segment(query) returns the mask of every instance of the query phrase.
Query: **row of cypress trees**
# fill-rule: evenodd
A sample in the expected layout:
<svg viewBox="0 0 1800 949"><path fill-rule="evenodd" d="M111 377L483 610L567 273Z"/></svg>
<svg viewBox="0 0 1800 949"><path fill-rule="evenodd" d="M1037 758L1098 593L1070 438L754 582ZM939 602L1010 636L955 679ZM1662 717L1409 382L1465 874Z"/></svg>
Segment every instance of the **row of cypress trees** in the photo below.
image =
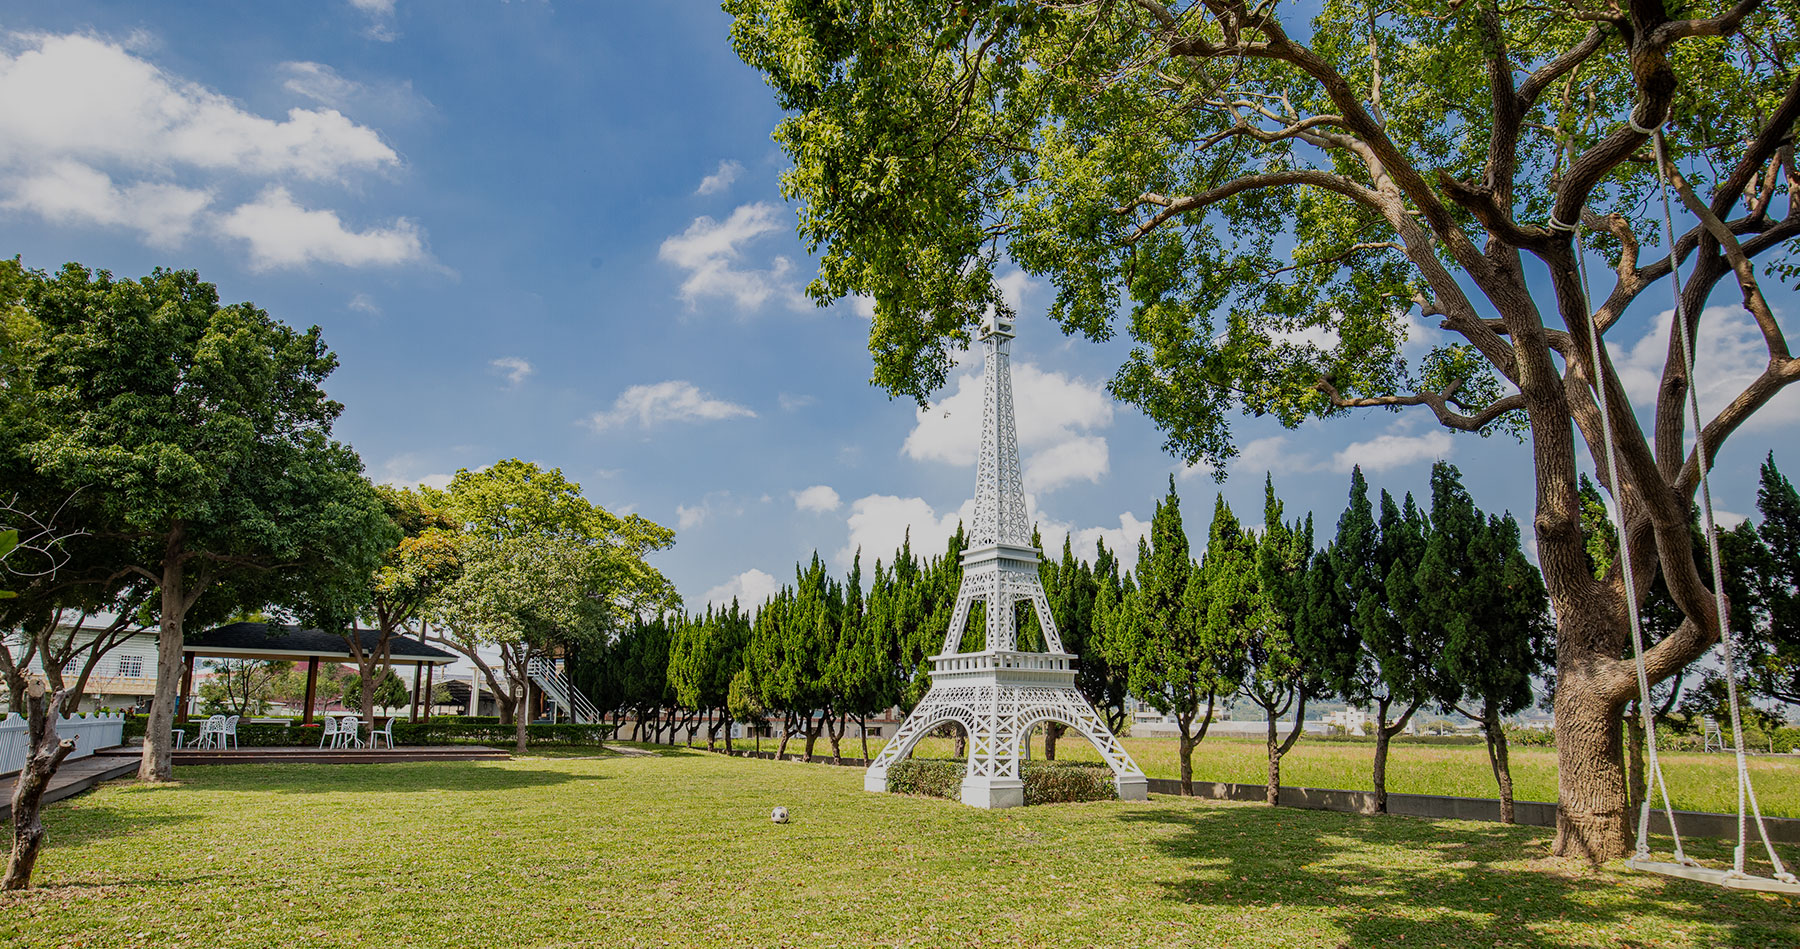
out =
<svg viewBox="0 0 1800 949"><path fill-rule="evenodd" d="M1532 679L1546 663L1551 630L1542 580L1520 548L1520 530L1510 516L1489 516L1475 508L1454 467L1442 462L1432 469L1430 510L1382 491L1375 502L1360 469L1352 472L1349 501L1331 541L1316 551L1311 517L1288 521L1269 481L1261 527L1245 527L1220 495L1199 557L1190 550L1174 480L1156 510L1131 571L1101 542L1092 561L1076 557L1069 541L1039 568L1060 637L1079 658L1077 685L1115 731L1125 726L1134 697L1177 720L1183 789L1192 790L1192 754L1221 704L1241 695L1262 710L1267 724L1270 799L1277 793L1281 757L1295 744L1308 701L1331 697L1377 710L1375 781L1378 806L1384 807L1387 745L1425 705L1459 710L1483 724L1503 797L1511 799L1501 718L1530 705ZM967 541L960 528L940 555L922 558L907 541L887 563L877 560L866 593L860 551L846 577L834 577L817 554L752 614L739 603L639 621L602 653L571 662L579 686L620 720L630 713L639 739L702 731L709 745L729 738L729 722L781 722L780 755L797 736L810 759L821 736L838 760L847 725L892 707L910 710L930 687L930 657L941 650L961 580L960 555ZM1020 648L1043 648L1035 616L1020 609ZM970 617L964 651L982 649L980 608ZM1053 758L1060 726L1046 724L1046 754Z"/></svg>

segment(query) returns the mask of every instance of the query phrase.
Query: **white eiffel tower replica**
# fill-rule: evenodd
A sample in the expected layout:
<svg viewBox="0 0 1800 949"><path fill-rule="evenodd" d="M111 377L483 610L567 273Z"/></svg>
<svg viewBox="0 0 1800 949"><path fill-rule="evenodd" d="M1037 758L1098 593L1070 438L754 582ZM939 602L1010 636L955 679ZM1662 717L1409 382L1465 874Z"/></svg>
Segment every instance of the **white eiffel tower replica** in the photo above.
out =
<svg viewBox="0 0 1800 949"><path fill-rule="evenodd" d="M963 804L985 808L1014 807L1025 803L1019 763L1033 728L1044 722L1060 722L1091 740L1113 771L1120 800L1145 800L1148 780L1075 685L1074 655L1064 652L1038 573L1040 551L1031 544L1018 451L1009 360L1013 328L1011 320L997 317L983 324L980 340L985 345L984 410L974 518L968 547L962 554L963 577L942 653L933 657L932 686L865 773L866 791L886 792L888 768L907 757L920 738L948 722L959 723L967 733L968 764L960 795ZM1015 603L1031 602L1044 635L1046 652L1019 652ZM968 654L959 650L973 603L985 603L984 650Z"/></svg>

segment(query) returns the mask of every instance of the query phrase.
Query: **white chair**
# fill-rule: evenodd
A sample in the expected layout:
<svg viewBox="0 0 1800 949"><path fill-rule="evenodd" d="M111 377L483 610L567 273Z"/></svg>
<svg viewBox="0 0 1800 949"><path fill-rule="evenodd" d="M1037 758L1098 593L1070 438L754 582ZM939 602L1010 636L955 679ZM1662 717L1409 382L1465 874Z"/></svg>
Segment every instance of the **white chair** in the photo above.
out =
<svg viewBox="0 0 1800 949"><path fill-rule="evenodd" d="M319 748L323 749L328 746L337 747L338 724L336 718L326 715L323 719L323 726Z"/></svg>
<svg viewBox="0 0 1800 949"><path fill-rule="evenodd" d="M225 715L214 715L209 717L201 724L200 732L195 744L199 749L224 748L225 722Z"/></svg>
<svg viewBox="0 0 1800 949"><path fill-rule="evenodd" d="M240 747L237 732L237 727L241 716L233 715L225 719L220 737L221 747Z"/></svg>
<svg viewBox="0 0 1800 949"><path fill-rule="evenodd" d="M351 747L362 748L364 744L360 737L360 719L356 716L345 716L339 722L337 739L338 743L335 747Z"/></svg>
<svg viewBox="0 0 1800 949"><path fill-rule="evenodd" d="M396 717L390 717L382 728L378 730L372 728L368 744L371 749L377 747L380 740L385 740L388 748L393 750L394 746L393 728Z"/></svg>

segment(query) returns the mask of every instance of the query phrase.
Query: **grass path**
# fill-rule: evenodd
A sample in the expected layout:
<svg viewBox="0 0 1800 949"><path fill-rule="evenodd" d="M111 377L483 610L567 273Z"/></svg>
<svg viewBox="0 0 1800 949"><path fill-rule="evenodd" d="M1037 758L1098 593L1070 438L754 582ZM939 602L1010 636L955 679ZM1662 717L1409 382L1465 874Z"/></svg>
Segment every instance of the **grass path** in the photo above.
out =
<svg viewBox="0 0 1800 949"><path fill-rule="evenodd" d="M1390 755L1388 787L1391 792L1492 798L1498 794L1484 745L1393 744ZM1302 740L1282 761L1283 784L1351 790L1372 790L1373 744ZM1677 753L1661 756L1677 808L1724 812L1736 811L1735 764L1732 755ZM1266 754L1262 742L1209 736L1194 752L1194 777L1201 780L1262 784L1266 781ZM1752 757L1750 767L1765 814L1800 818L1800 755ZM1516 799L1552 802L1557 799L1555 750L1550 748L1514 747L1509 754ZM1146 774L1154 777L1179 778L1179 762L1175 739L1126 737L1124 744ZM1099 755L1085 739L1065 736L1058 744L1059 759L1099 761ZM914 754L927 757L949 757L954 749L949 739L923 739ZM859 743L846 742L845 753L860 755ZM1034 753L1042 755L1041 734L1036 740ZM871 740L872 754L880 744ZM822 741L819 751L830 752Z"/></svg>
<svg viewBox="0 0 1800 949"><path fill-rule="evenodd" d="M10 947L563 946L1232 946L1784 947L1800 946L1800 903L1765 895L1722 891L1683 881L1586 869L1549 858L1546 831L1459 822L1385 819L1173 798L985 812L935 800L864 794L857 770L676 752L658 757L528 758L507 762L334 766L288 765L181 768L179 786L112 785L50 809L51 842L40 864L41 890L0 898L0 944ZM794 823L774 826L767 816L776 803L792 809Z"/></svg>

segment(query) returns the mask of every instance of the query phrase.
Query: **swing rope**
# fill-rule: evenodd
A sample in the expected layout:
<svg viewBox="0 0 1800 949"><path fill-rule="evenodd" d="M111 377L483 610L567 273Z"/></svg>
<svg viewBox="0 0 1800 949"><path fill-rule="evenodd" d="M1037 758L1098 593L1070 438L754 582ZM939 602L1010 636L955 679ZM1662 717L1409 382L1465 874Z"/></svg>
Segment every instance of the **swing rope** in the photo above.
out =
<svg viewBox="0 0 1800 949"><path fill-rule="evenodd" d="M1626 523L1620 491L1621 484L1614 443L1601 337L1591 302L1592 298L1583 240L1578 224L1566 224L1551 217L1551 229L1573 232L1584 307L1587 319L1593 378L1600 414L1603 448L1608 470L1607 484L1612 518L1618 526L1618 546L1623 574L1627 610L1634 651L1635 668L1640 697L1639 708L1647 738L1647 770L1654 778L1662 799L1677 862L1688 865L1695 863L1685 855L1677 828L1671 800L1659 759L1659 752L1649 699L1650 691L1643 655L1644 646L1634 567L1624 529ZM1634 858L1643 859L1650 857L1649 838L1650 795L1646 793L1640 805Z"/></svg>
<svg viewBox="0 0 1800 949"><path fill-rule="evenodd" d="M1705 531L1711 561L1715 606L1719 626L1731 724L1733 729L1738 783L1739 841L1734 853L1734 873L1744 875L1748 833L1748 816L1754 815L1758 832L1773 868L1775 878L1788 883L1799 882L1793 874L1786 871L1770 839L1749 773L1736 679L1735 645L1723 583L1722 560L1708 476L1710 464L1698 402L1693 345L1680 279L1669 192L1672 169L1666 160L1664 137L1659 124L1653 136L1656 163L1664 213L1665 236L1669 247L1670 276L1675 298L1675 320L1679 323L1690 416L1694 427L1695 447ZM1641 654L1638 659L1640 678L1644 674ZM1749 815L1744 807L1748 799Z"/></svg>

